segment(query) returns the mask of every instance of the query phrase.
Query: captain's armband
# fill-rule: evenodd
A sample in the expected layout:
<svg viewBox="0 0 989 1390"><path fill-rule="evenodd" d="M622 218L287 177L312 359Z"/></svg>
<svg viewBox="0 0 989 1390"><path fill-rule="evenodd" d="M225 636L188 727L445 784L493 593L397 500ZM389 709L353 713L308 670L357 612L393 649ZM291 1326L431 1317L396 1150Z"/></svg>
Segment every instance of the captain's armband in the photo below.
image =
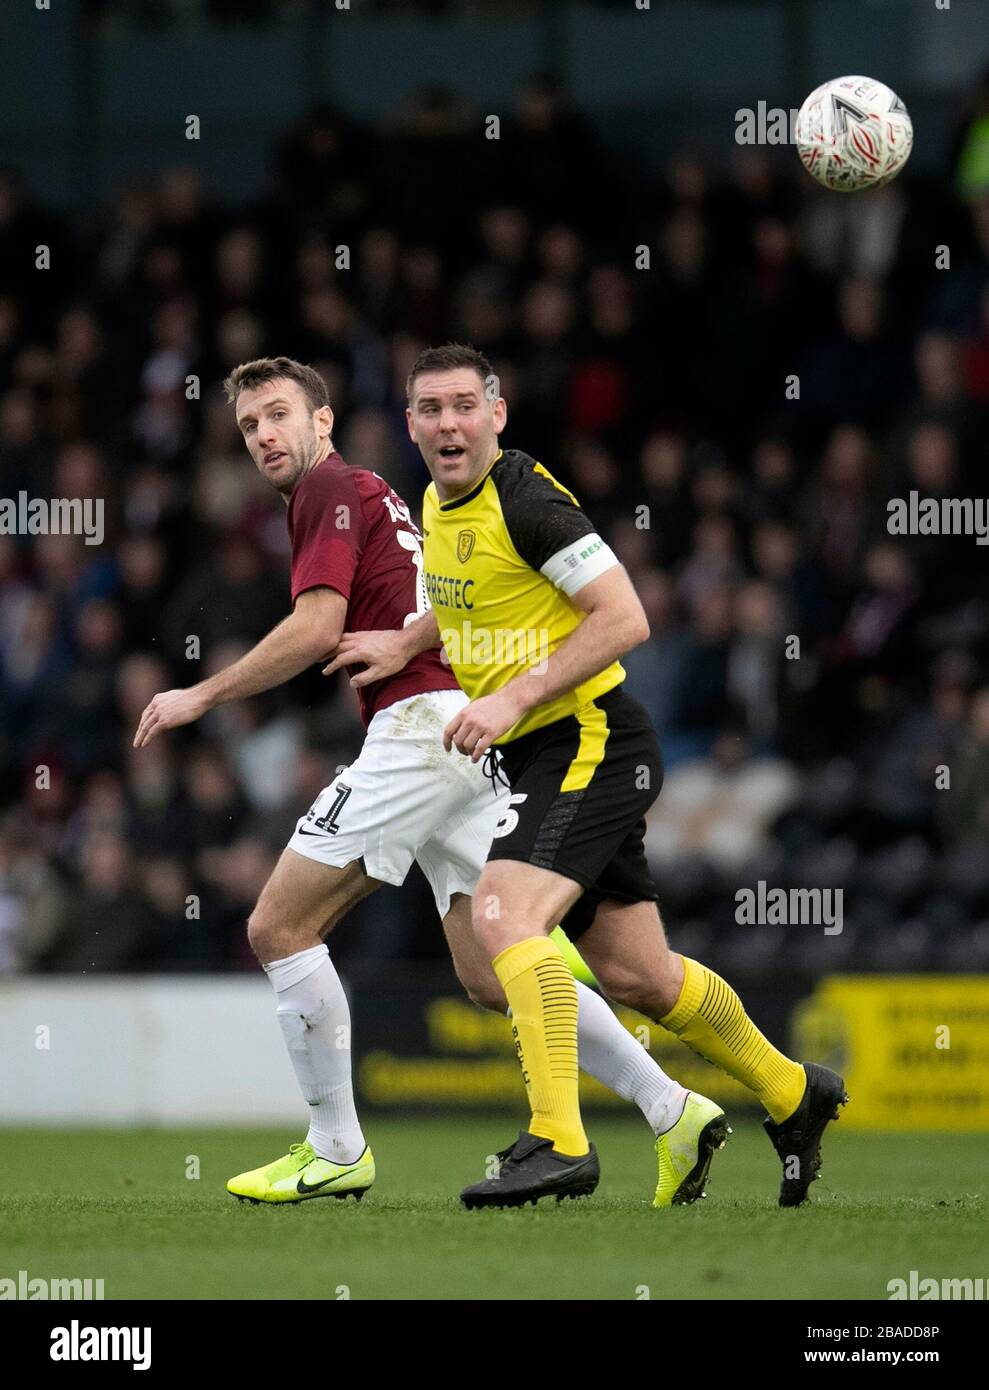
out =
<svg viewBox="0 0 989 1390"><path fill-rule="evenodd" d="M539 571L557 588L570 597L609 569L619 564L618 558L609 546L595 533L589 533L580 539L569 544L549 558Z"/></svg>

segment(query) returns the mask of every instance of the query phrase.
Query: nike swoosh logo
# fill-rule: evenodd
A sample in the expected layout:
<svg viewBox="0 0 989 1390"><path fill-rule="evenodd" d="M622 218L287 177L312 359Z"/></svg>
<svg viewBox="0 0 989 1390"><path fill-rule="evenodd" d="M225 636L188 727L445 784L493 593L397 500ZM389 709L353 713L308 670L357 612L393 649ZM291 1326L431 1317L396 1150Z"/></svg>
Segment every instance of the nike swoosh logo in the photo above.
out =
<svg viewBox="0 0 989 1390"><path fill-rule="evenodd" d="M299 826L297 833L304 835L310 835L315 836L319 833L313 831L304 829Z"/></svg>
<svg viewBox="0 0 989 1390"><path fill-rule="evenodd" d="M319 1183L312 1185L307 1185L300 1176L297 1185L297 1192L301 1194L312 1193L336 1181L336 1177L331 1177Z"/></svg>

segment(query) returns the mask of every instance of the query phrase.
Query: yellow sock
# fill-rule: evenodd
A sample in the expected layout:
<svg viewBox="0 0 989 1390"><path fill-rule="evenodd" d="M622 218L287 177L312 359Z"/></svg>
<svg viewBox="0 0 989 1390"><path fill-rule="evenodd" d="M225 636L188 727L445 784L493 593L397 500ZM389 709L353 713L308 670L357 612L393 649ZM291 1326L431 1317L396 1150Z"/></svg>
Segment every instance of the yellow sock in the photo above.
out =
<svg viewBox="0 0 989 1390"><path fill-rule="evenodd" d="M553 1149L573 1157L588 1153L589 1146L581 1121L578 1096L577 995L574 980L557 945L543 935L517 942L494 957L493 967L511 1007L513 1033L531 1108L530 1133L553 1140Z"/></svg>
<svg viewBox="0 0 989 1390"><path fill-rule="evenodd" d="M779 1123L793 1114L802 1099L806 1085L806 1073L801 1065L787 1058L766 1039L747 1016L741 1001L733 989L719 976L702 964L682 956L685 974L682 990L674 1009L659 1022L696 1052L751 1089L758 1097L773 1120Z"/></svg>

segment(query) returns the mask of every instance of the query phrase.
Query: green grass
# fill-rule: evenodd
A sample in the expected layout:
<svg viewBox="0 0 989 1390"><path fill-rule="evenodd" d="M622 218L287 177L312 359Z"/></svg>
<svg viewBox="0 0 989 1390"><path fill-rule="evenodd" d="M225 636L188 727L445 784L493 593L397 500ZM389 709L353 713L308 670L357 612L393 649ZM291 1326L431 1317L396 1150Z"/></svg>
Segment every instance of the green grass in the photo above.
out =
<svg viewBox="0 0 989 1390"><path fill-rule="evenodd" d="M465 1212L456 1198L461 1186L482 1176L483 1157L509 1140L504 1117L484 1119L371 1119L368 1126L378 1166L378 1182L362 1203L322 1200L275 1208L238 1203L223 1191L226 1177L279 1156L295 1136L273 1131L5 1132L0 1135L5 1180L0 1205L0 1276L103 1277L107 1298L336 1298L344 1285L353 1299L635 1299L647 1285L651 1299L886 1299L886 1281L918 1269L923 1277L988 1276L985 1135L863 1135L836 1127L826 1140L824 1173L813 1189L813 1206L789 1212L776 1207L778 1161L756 1125L740 1124L728 1147L715 1161L708 1199L692 1207L657 1213L649 1206L655 1177L651 1139L641 1123L597 1119L590 1127L602 1159L603 1181L591 1199L503 1212ZM200 1180L185 1177L188 1154L200 1158Z"/></svg>

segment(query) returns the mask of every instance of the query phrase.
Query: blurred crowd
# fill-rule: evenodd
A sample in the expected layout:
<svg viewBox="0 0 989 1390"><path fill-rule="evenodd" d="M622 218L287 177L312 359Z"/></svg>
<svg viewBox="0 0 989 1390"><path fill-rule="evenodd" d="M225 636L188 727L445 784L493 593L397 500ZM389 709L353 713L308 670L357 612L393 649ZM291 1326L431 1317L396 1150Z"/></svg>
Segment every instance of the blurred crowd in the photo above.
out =
<svg viewBox="0 0 989 1390"><path fill-rule="evenodd" d="M510 407L505 442L535 455L574 491L628 567L650 617L652 638L627 659L630 690L647 705L663 739L668 779L649 826L649 851L678 946L730 969L828 968L989 968L989 550L972 536L890 536L890 498L984 496L989 418L989 187L961 195L948 159L940 182L910 177L861 199L819 193L788 151L739 149L719 168L684 149L660 181L597 147L594 131L549 76L527 81L498 141L484 139L480 115L452 91L426 89L377 127L317 109L278 142L270 195L256 206L220 207L193 168L170 168L70 221L25 194L14 171L0 172L0 496L105 498L106 540L0 534L0 971L247 967L244 921L295 820L359 746L362 732L350 687L315 672L133 751L138 715L155 692L199 680L255 643L289 608L284 504L252 468L219 385L232 364L280 352L315 364L329 383L343 457L383 474L417 511L427 476L403 426L405 374L420 347L453 339L473 343L491 357ZM444 949L429 896L421 882L368 902L341 935L338 954L432 959ZM757 880L846 889L842 936L736 926L733 893ZM52 247L50 269L36 269L37 246Z"/></svg>

